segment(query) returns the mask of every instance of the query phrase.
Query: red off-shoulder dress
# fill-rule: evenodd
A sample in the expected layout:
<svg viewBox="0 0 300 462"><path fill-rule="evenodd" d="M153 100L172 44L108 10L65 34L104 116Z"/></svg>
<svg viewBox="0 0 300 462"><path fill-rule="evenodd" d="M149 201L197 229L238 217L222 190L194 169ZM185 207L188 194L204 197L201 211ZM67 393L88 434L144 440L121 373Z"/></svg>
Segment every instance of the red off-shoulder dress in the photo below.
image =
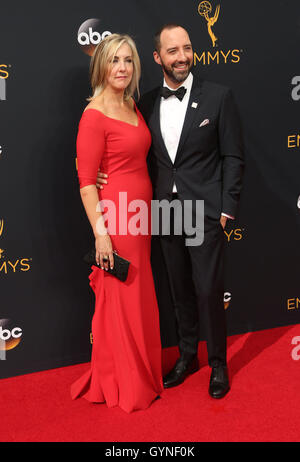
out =
<svg viewBox="0 0 300 462"><path fill-rule="evenodd" d="M108 183L103 190L97 190L104 214L108 211L106 223L112 242L113 248L118 254L131 261L127 280L122 282L99 267L93 266L89 278L91 287L95 295L95 310L92 321L92 331L93 341L91 362L87 371L71 387L72 400L82 396L91 402L105 402L108 407L120 406L126 412L147 408L162 391L161 348L158 309L150 261L152 187L147 168L146 159L151 142L151 135L141 114L135 106L138 117L138 126L108 117L96 109L88 109L83 112L79 125L77 140L77 163L80 188L91 184L95 186L98 168L109 175Z"/></svg>

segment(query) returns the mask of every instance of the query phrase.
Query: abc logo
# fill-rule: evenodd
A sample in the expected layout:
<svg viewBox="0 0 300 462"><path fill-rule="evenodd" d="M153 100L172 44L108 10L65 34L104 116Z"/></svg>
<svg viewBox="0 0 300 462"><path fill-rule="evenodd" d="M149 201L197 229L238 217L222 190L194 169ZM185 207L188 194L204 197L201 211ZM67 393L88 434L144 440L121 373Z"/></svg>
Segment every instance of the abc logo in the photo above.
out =
<svg viewBox="0 0 300 462"><path fill-rule="evenodd" d="M20 343L22 334L22 330L20 327L16 327L15 325L11 320L7 319L1 319L0 322L0 350L10 350L14 348Z"/></svg>
<svg viewBox="0 0 300 462"><path fill-rule="evenodd" d="M100 32L100 19L89 19L84 22L80 27L78 31L78 43L80 44L81 48L84 52L90 56L92 56L93 52L95 48L103 39L112 33L109 31Z"/></svg>

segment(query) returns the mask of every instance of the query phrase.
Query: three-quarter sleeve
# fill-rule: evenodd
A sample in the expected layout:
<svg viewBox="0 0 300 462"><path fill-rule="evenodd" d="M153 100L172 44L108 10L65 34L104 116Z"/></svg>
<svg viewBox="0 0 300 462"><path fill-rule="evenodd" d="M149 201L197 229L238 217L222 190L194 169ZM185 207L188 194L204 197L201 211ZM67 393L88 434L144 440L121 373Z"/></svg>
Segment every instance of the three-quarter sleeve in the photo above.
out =
<svg viewBox="0 0 300 462"><path fill-rule="evenodd" d="M95 120L90 117L86 117L84 113L79 125L76 144L77 152L77 169L80 189L88 185L96 185L97 175L105 149L105 133L102 122L98 118Z"/></svg>

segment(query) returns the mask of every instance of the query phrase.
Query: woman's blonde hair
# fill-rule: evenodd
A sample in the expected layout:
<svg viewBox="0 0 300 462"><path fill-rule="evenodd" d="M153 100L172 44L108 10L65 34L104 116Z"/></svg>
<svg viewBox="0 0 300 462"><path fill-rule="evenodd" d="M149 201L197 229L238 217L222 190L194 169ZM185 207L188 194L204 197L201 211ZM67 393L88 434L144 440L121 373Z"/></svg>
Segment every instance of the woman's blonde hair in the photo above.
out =
<svg viewBox="0 0 300 462"><path fill-rule="evenodd" d="M90 81L93 92L92 96L87 99L90 101L97 96L102 93L105 88L106 82L106 76L109 63L112 62L117 52L122 45L126 43L130 48L132 52L133 68L133 73L131 81L124 93L124 99L127 100L134 95L135 91L137 91L138 98L140 97L139 88L139 81L141 73L141 68L139 56L134 42L132 38L125 34L116 34L116 33L108 36L97 45L92 56L90 64Z"/></svg>

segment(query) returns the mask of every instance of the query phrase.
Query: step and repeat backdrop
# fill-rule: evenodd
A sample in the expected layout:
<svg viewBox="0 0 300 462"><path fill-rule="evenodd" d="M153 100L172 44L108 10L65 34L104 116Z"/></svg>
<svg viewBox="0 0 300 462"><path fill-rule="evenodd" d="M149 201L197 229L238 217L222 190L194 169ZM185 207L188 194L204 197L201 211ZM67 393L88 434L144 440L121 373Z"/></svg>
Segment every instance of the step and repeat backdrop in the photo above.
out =
<svg viewBox="0 0 300 462"><path fill-rule="evenodd" d="M90 92L88 69L92 48L112 32L129 33L136 41L142 64L141 92L145 92L162 83L161 69L153 60L153 34L165 22L179 23L189 31L194 51L194 76L231 86L239 110L244 131L246 166L240 209L236 220L228 223L224 235L226 246L226 285L224 299L229 335L300 323L300 292L299 273L300 251L300 77L299 54L300 30L300 3L295 0L262 1L250 0L184 1L134 0L109 2L100 0L40 2L36 0L18 3L14 0L1 4L0 21L0 331L0 378L89 361L91 352L90 326L94 308L94 295L89 285L89 268L81 258L94 245L93 236L80 199L76 168L76 138L78 123ZM175 323L169 289L163 265L154 276L160 308L162 342L164 347L176 345Z"/></svg>

